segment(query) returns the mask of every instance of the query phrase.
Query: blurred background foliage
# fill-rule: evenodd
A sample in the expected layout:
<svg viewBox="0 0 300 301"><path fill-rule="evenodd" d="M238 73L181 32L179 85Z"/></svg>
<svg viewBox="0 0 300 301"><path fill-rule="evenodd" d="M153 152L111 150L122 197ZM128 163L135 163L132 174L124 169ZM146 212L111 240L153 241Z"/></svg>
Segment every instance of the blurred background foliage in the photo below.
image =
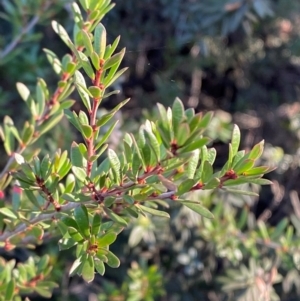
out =
<svg viewBox="0 0 300 301"><path fill-rule="evenodd" d="M242 196L234 197L202 192L191 197L199 199L215 213L215 220L206 220L187 209L173 207L170 220L142 216L126 230L112 249L120 258L122 263L120 269L107 271L105 277L99 277L89 286L77 277L67 278L73 255L66 251L59 252L54 238L33 250L17 249L10 253L0 250L1 256L23 262L32 254L39 256L48 254L54 268L50 276L61 285L54 292L53 300L102 300L119 301L160 300L176 301L205 300L210 301L233 300L276 300L291 301L300 299L300 239L300 171L300 97L299 93L300 75L300 2L281 0L116 0L116 7L104 21L111 42L118 34L122 36L120 47L126 46L127 51L123 64L131 68L116 85L122 92L121 98L132 97L131 101L117 118L122 120L110 143L117 149L125 131L136 131L140 121L149 116L155 117L154 105L157 101L169 106L178 95L188 107L193 107L198 111L214 110L215 116L209 131L219 155L220 167L228 155L226 146L231 134L232 122L237 123L243 131L243 148L248 148L263 139L267 141L262 163L278 168L267 177L275 183L270 187L249 187L260 193L260 197ZM73 24L71 20L70 0L0 0L0 118L7 114L13 116L16 124L21 124L28 114L16 91L15 84L18 80L30 87L35 85L37 77L43 77L54 90L57 80L47 60L42 48L53 49L59 55L68 51L51 29L50 20L55 19L71 32ZM38 145L44 153L66 148L76 136L64 120L52 133L46 136ZM103 110L110 108L120 101L119 96L105 102ZM4 165L6 158L1 155L0 166ZM36 296L30 296L32 300L44 300Z"/></svg>

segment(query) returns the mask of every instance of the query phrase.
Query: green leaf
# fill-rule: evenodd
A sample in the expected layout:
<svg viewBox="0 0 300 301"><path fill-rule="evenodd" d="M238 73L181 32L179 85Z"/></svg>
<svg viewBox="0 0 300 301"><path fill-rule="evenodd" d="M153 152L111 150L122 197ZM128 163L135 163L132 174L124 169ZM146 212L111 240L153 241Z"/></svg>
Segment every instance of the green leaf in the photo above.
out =
<svg viewBox="0 0 300 301"><path fill-rule="evenodd" d="M87 179L86 181L87 176L86 171L82 168L76 166L72 166L72 171L77 179L83 183L86 183Z"/></svg>
<svg viewBox="0 0 300 301"><path fill-rule="evenodd" d="M91 111L91 106L90 99L89 95L86 90L86 83L84 78L80 71L76 71L75 74L75 83L76 87L84 105L88 110L89 111Z"/></svg>
<svg viewBox="0 0 300 301"><path fill-rule="evenodd" d="M94 270L94 260L92 256L88 255L86 259L83 261L82 266L83 264L82 271L82 275L83 279L87 282L90 282L94 280L95 273Z"/></svg>
<svg viewBox="0 0 300 301"><path fill-rule="evenodd" d="M213 219L214 217L214 215L206 208L199 203L197 203L186 201L181 201L182 204L200 215L204 217L209 219Z"/></svg>
<svg viewBox="0 0 300 301"><path fill-rule="evenodd" d="M265 223L261 220L258 220L257 225L261 234L262 238L266 241L270 241L270 237Z"/></svg>
<svg viewBox="0 0 300 301"><path fill-rule="evenodd" d="M184 108L183 104L179 98L177 96L172 107L172 123L174 134L175 140L177 137L178 129L183 119L184 115Z"/></svg>
<svg viewBox="0 0 300 301"><path fill-rule="evenodd" d="M74 211L74 216L79 229L80 233L86 238L90 236L90 232L88 215L86 207L83 205L76 207Z"/></svg>
<svg viewBox="0 0 300 301"><path fill-rule="evenodd" d="M96 150L100 147L105 143L112 133L115 127L119 121L120 120L116 120L106 131L106 133L102 136L104 137L100 138L95 147L95 151Z"/></svg>
<svg viewBox="0 0 300 301"><path fill-rule="evenodd" d="M117 234L113 232L108 232L110 233L107 233L101 237L97 239L97 243L99 248L103 248L107 246L112 244L116 239L117 238Z"/></svg>
<svg viewBox="0 0 300 301"><path fill-rule="evenodd" d="M40 136L47 132L51 129L56 125L57 125L64 115L63 112L59 112L51 117L50 119L43 123L42 124L39 128L39 132L38 130Z"/></svg>
<svg viewBox="0 0 300 301"><path fill-rule="evenodd" d="M100 60L98 54L94 51L92 52L90 57L93 65L96 70L99 70L100 68Z"/></svg>
<svg viewBox="0 0 300 301"><path fill-rule="evenodd" d="M22 99L23 99L26 103L30 95L30 92L28 88L22 83L18 82L16 85L18 91Z"/></svg>
<svg viewBox="0 0 300 301"><path fill-rule="evenodd" d="M180 123L178 127L176 137L175 137L179 146L183 146L186 141L189 137L190 133L190 129L188 124L186 123Z"/></svg>
<svg viewBox="0 0 300 301"><path fill-rule="evenodd" d="M117 112L131 99L126 99L120 103L112 110L109 113L105 114L99 118L99 119L96 123L96 125L100 127L106 124L115 114Z"/></svg>
<svg viewBox="0 0 300 301"><path fill-rule="evenodd" d="M120 52L114 55L110 58L104 63L103 69L106 70L112 67L117 64L121 64L120 63L122 60L124 56L126 50L124 47Z"/></svg>
<svg viewBox="0 0 300 301"><path fill-rule="evenodd" d="M71 161L73 166L80 167L84 167L84 161L85 161L83 156L80 151L77 143L73 141L71 145Z"/></svg>
<svg viewBox="0 0 300 301"><path fill-rule="evenodd" d="M203 130L207 128L213 116L213 112L207 112L199 122L196 126L196 129L203 129Z"/></svg>
<svg viewBox="0 0 300 301"><path fill-rule="evenodd" d="M205 183L210 180L213 174L213 168L211 164L207 161L205 161L203 165L203 169L201 178L203 182L204 183Z"/></svg>
<svg viewBox="0 0 300 301"><path fill-rule="evenodd" d="M261 175L269 172L273 170L273 169L267 166L258 166L260 167L255 167L246 171L245 173L244 171L244 175L246 176Z"/></svg>
<svg viewBox="0 0 300 301"><path fill-rule="evenodd" d="M158 163L160 160L160 145L157 139L153 133L148 129L144 129L145 133L146 136L150 143L151 147L155 153Z"/></svg>
<svg viewBox="0 0 300 301"><path fill-rule="evenodd" d="M226 191L231 193L245 195L254 196L258 196L258 194L254 192L250 191L247 191L235 189L225 187L221 188Z"/></svg>
<svg viewBox="0 0 300 301"><path fill-rule="evenodd" d="M91 95L92 93L93 98L99 99L100 98L102 94L102 90L99 87L95 86L90 86L88 89L90 93Z"/></svg>
<svg viewBox="0 0 300 301"><path fill-rule="evenodd" d="M64 216L61 220L67 227L72 227L78 230L79 230L79 227L76 221L72 218L68 216Z"/></svg>
<svg viewBox="0 0 300 301"><path fill-rule="evenodd" d="M116 72L114 72L114 69L118 70L117 69L118 65L114 65L110 70L108 75L104 80L104 84L106 88L107 88L119 78L124 72L128 70L128 67L123 68ZM104 95L103 98L107 97L108 96Z"/></svg>
<svg viewBox="0 0 300 301"><path fill-rule="evenodd" d="M121 165L118 157L114 150L110 149L108 149L108 157L111 167L114 171L116 175L116 180L119 184L120 180L120 171Z"/></svg>
<svg viewBox="0 0 300 301"><path fill-rule="evenodd" d="M74 241L78 242L82 242L84 240L82 236L77 230L78 229L76 229L72 227L68 227L68 232L70 236Z"/></svg>
<svg viewBox="0 0 300 301"><path fill-rule="evenodd" d="M100 23L96 26L94 34L94 48L96 53L99 57L99 59L103 59L105 51L106 45L106 30L104 26Z"/></svg>
<svg viewBox="0 0 300 301"><path fill-rule="evenodd" d="M107 208L104 208L104 210L111 220L121 225L122 226L126 227L128 223L127 222L127 221L118 215L114 213L114 212Z"/></svg>
<svg viewBox="0 0 300 301"><path fill-rule="evenodd" d="M272 232L270 236L270 239L273 241L278 241L279 237L285 234L284 233L286 229L289 224L289 219L287 218L283 218L276 226L274 230Z"/></svg>
<svg viewBox="0 0 300 301"><path fill-rule="evenodd" d="M155 216L170 218L170 215L166 212L158 210L148 207L144 206L139 204L139 205L136 206L140 209L140 210L151 214Z"/></svg>
<svg viewBox="0 0 300 301"><path fill-rule="evenodd" d="M247 181L253 184L262 185L271 185L273 184L272 181L266 179L260 178L256 179L250 179Z"/></svg>
<svg viewBox="0 0 300 301"><path fill-rule="evenodd" d="M100 260L96 258L94 260L95 268L98 273L103 276L105 272L105 266L103 262L103 261Z"/></svg>
<svg viewBox="0 0 300 301"><path fill-rule="evenodd" d="M6 216L13 219L17 219L18 218L16 214L13 211L6 207L2 207L4 208L0 208L0 213L1 213Z"/></svg>
<svg viewBox="0 0 300 301"><path fill-rule="evenodd" d="M91 230L91 234L94 235L98 235L98 234L100 230L101 222L101 218L100 214L95 213L93 218Z"/></svg>
<svg viewBox="0 0 300 301"><path fill-rule="evenodd" d="M79 51L78 52L78 58L81 64L81 65L88 76L89 77L93 80L95 79L95 74L92 66L88 58L83 52Z"/></svg>
<svg viewBox="0 0 300 301"><path fill-rule="evenodd" d="M108 49L106 49L105 56L105 58L109 58L115 50L118 45L120 40L120 36L117 36L117 37L114 41L110 48Z"/></svg>
<svg viewBox="0 0 300 301"><path fill-rule="evenodd" d="M90 139L92 137L93 131L92 127L88 125L84 125L80 126L82 127L82 133L84 138L86 139Z"/></svg>
<svg viewBox="0 0 300 301"><path fill-rule="evenodd" d="M240 142L240 135L241 137L239 127L236 125L235 124L233 129L231 142L232 148L232 156L234 157L237 153L239 148Z"/></svg>
<svg viewBox="0 0 300 301"><path fill-rule="evenodd" d="M48 49L43 48L45 49L42 50L46 53L46 56L55 73L58 74L60 74L62 70L62 66L60 61L55 53Z"/></svg>
<svg viewBox="0 0 300 301"><path fill-rule="evenodd" d="M189 179L193 179L195 175L196 170L198 166L200 154L200 150L198 149L194 151L188 162L187 171L187 175Z"/></svg>
<svg viewBox="0 0 300 301"><path fill-rule="evenodd" d="M185 193L189 192L191 188L195 185L195 180L193 179L188 179L184 181L178 186L178 190L176 194L179 196L183 195Z"/></svg>
<svg viewBox="0 0 300 301"><path fill-rule="evenodd" d="M147 170L147 167L145 161L144 163L144 159L142 155L139 147L133 135L131 133L131 136L133 144L135 151L135 152L133 159L135 159L135 154L137 155L140 160L140 162L142 165L144 170ZM135 163L136 164L140 165L138 161L137 160L133 160L133 167Z"/></svg>
<svg viewBox="0 0 300 301"><path fill-rule="evenodd" d="M90 57L93 51L93 48L90 36L89 35L86 31L86 30L82 29L84 30L81 30L81 31L83 42L87 52L87 55Z"/></svg>
<svg viewBox="0 0 300 301"><path fill-rule="evenodd" d="M55 21L52 21L52 25L53 29L60 37L67 46L72 49L72 45L74 48L74 46L68 34L64 28L59 24Z"/></svg>
<svg viewBox="0 0 300 301"><path fill-rule="evenodd" d="M178 152L180 154L193 151L194 150L199 149L210 142L211 140L211 139L207 137L203 137L179 149Z"/></svg>
<svg viewBox="0 0 300 301"><path fill-rule="evenodd" d="M15 287L15 279L11 279L6 285L5 298L2 300L8 301L13 300L14 293Z"/></svg>
<svg viewBox="0 0 300 301"><path fill-rule="evenodd" d="M239 164L234 167L234 172L235 170L236 174L242 174L247 171L252 169L254 165L254 163L255 163L253 159L246 159L246 160L241 162L241 164Z"/></svg>
<svg viewBox="0 0 300 301"><path fill-rule="evenodd" d="M219 179L215 177L215 178L210 179L204 186L203 189L206 190L218 188L220 184L221 183Z"/></svg>
<svg viewBox="0 0 300 301"><path fill-rule="evenodd" d="M264 140L262 140L262 141L255 145L250 152L250 153L248 158L251 159L256 160L262 155L264 148Z"/></svg>
<svg viewBox="0 0 300 301"><path fill-rule="evenodd" d="M115 255L110 251L109 250L107 254L106 254L108 261L107 263L110 267L115 268L119 267L120 265L120 261L116 255Z"/></svg>

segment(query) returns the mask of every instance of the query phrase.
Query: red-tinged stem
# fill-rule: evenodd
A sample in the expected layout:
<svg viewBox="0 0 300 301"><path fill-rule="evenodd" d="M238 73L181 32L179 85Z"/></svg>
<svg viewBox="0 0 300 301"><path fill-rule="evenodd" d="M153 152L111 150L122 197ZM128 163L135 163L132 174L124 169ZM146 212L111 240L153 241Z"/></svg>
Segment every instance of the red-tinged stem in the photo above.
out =
<svg viewBox="0 0 300 301"><path fill-rule="evenodd" d="M90 139L86 139L88 156L87 165L87 176L89 177L91 173L92 165L91 157L94 155L95 149L94 151L95 134L98 130L96 123L97 112L100 102L101 98L96 96L93 100L92 109L90 113L90 126L91 126L93 130L93 134ZM93 82L93 84L101 89L102 85L100 81L103 70L102 67L102 63L101 61L100 68L100 69L96 71L95 79Z"/></svg>

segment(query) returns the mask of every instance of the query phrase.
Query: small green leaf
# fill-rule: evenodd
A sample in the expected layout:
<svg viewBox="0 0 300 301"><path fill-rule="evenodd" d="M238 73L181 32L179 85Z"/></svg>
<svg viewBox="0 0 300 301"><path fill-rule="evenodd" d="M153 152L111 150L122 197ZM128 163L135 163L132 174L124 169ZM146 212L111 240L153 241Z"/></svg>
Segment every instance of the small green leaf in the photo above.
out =
<svg viewBox="0 0 300 301"><path fill-rule="evenodd" d="M183 146L186 141L189 137L190 133L190 129L188 124L186 123L180 123L178 127L176 136L175 137L179 146Z"/></svg>
<svg viewBox="0 0 300 301"><path fill-rule="evenodd" d="M93 51L93 48L90 36L89 35L86 31L86 30L82 29L84 30L81 30L81 31L83 42L87 52L87 55L90 57Z"/></svg>
<svg viewBox="0 0 300 301"><path fill-rule="evenodd" d="M118 45L120 40L120 36L118 36L114 41L110 48L107 48L105 52L105 58L109 58L113 53Z"/></svg>
<svg viewBox="0 0 300 301"><path fill-rule="evenodd" d="M240 142L240 136L241 136L239 128L237 125L236 126L235 124L233 129L231 142L232 148L232 156L234 157L237 153L239 148Z"/></svg>
<svg viewBox="0 0 300 301"><path fill-rule="evenodd" d="M247 171L252 169L254 165L254 163L255 163L253 159L247 159L244 161L240 163L242 164L239 164L234 167L234 172L235 170L236 174L242 174Z"/></svg>
<svg viewBox="0 0 300 301"><path fill-rule="evenodd" d="M11 279L6 285L5 298L2 300L9 301L13 300L14 293L15 287L15 279Z"/></svg>
<svg viewBox="0 0 300 301"><path fill-rule="evenodd" d="M119 184L120 178L120 170L121 166L118 155L116 154L114 150L110 149L108 149L108 157L111 167L114 171L116 175L117 178L116 179Z"/></svg>
<svg viewBox="0 0 300 301"><path fill-rule="evenodd" d="M81 65L88 76L89 77L93 80L95 79L95 74L92 66L88 58L83 52L79 51L78 52L78 58L81 64Z"/></svg>
<svg viewBox="0 0 300 301"><path fill-rule="evenodd" d="M107 252L106 256L108 260L107 264L111 267L114 268L116 268L120 266L120 261L116 255L115 255L110 251L108 251L108 254Z"/></svg>
<svg viewBox="0 0 300 301"><path fill-rule="evenodd" d="M82 235L77 231L78 230L72 227L68 227L68 232L70 236L73 240L77 242L82 242L83 240L83 239Z"/></svg>
<svg viewBox="0 0 300 301"><path fill-rule="evenodd" d="M207 137L203 137L183 147L178 150L178 153L182 154L183 153L190 152L194 150L199 149L210 142L211 140L211 139Z"/></svg>
<svg viewBox="0 0 300 301"><path fill-rule="evenodd" d="M71 147L71 161L73 166L80 167L84 167L84 161L85 161L83 156L80 151L77 143L76 142L72 142Z"/></svg>
<svg viewBox="0 0 300 301"><path fill-rule="evenodd" d="M183 119L184 115L184 108L183 104L179 98L177 96L172 107L172 123L174 134L175 139L177 136L179 126L181 123Z"/></svg>
<svg viewBox="0 0 300 301"><path fill-rule="evenodd" d="M187 171L187 175L189 179L193 179L197 168L198 166L200 154L200 150L198 149L192 153L192 154L188 162Z"/></svg>
<svg viewBox="0 0 300 301"><path fill-rule="evenodd" d="M72 170L76 178L82 182L82 183L86 183L86 180L87 176L86 171L82 168L76 166L72 166Z"/></svg>
<svg viewBox="0 0 300 301"><path fill-rule="evenodd" d="M102 93L102 91L99 87L95 86L90 86L88 89L90 93L91 93L93 97L97 99L101 97Z"/></svg>
<svg viewBox="0 0 300 301"><path fill-rule="evenodd" d="M181 201L182 204L190 209L204 217L209 219L213 219L214 217L214 215L206 208L199 203L197 203L186 201Z"/></svg>
<svg viewBox="0 0 300 301"><path fill-rule="evenodd" d="M87 282L90 282L94 280L95 273L94 270L94 260L92 256L88 255L86 259L83 261L82 266L83 264L82 271L82 275L83 279Z"/></svg>
<svg viewBox="0 0 300 301"><path fill-rule="evenodd" d="M79 229L80 233L86 238L90 236L89 222L87 210L85 206L83 205L76 207L74 211L74 216Z"/></svg>
<svg viewBox="0 0 300 301"><path fill-rule="evenodd" d="M100 138L95 147L95 151L96 150L100 147L105 143L112 133L115 127L119 121L120 120L116 120L106 131L107 132L103 135L104 136Z"/></svg>
<svg viewBox="0 0 300 301"><path fill-rule="evenodd" d="M81 126L82 128L82 133L85 139L90 139L92 137L93 131L92 127L88 125L83 125Z"/></svg>
<svg viewBox="0 0 300 301"><path fill-rule="evenodd" d="M265 174L273 170L274 170L274 169L267 166L258 166L260 167L255 167L251 169L250 169L243 173L243 175L248 176L260 175Z"/></svg>
<svg viewBox="0 0 300 301"><path fill-rule="evenodd" d="M103 261L100 260L96 258L94 260L95 268L98 273L103 276L105 272L105 266L103 262Z"/></svg>
<svg viewBox="0 0 300 301"><path fill-rule="evenodd" d="M124 56L126 50L124 47L120 52L114 55L106 61L103 67L104 70L106 70L112 67L117 64L121 64L120 63L122 60Z"/></svg>
<svg viewBox="0 0 300 301"><path fill-rule="evenodd" d="M125 226L126 227L128 223L127 222L127 221L118 215L114 213L114 212L107 208L104 208L104 210L111 220L121 225L121 226Z"/></svg>
<svg viewBox="0 0 300 301"><path fill-rule="evenodd" d="M83 103L88 110L89 111L91 110L91 106L90 99L89 95L86 90L87 89L85 80L82 74L78 71L76 71L75 74L75 84L79 94L83 102Z"/></svg>
<svg viewBox="0 0 300 301"><path fill-rule="evenodd" d="M117 105L116 107L106 114L105 114L99 118L99 119L96 123L96 125L100 127L106 124L115 114L117 112L131 99L126 99Z"/></svg>
<svg viewBox="0 0 300 301"><path fill-rule="evenodd" d="M66 45L72 49L71 47L74 46L66 30L59 24L55 21L52 21L52 25L53 29L60 37Z"/></svg>
<svg viewBox="0 0 300 301"><path fill-rule="evenodd" d="M220 180L217 178L215 177L211 179L206 183L205 184L203 188L205 190L213 189L218 188L220 184Z"/></svg>
<svg viewBox="0 0 300 301"><path fill-rule="evenodd" d="M270 241L270 237L265 223L261 220L258 220L257 225L260 231L262 238L266 241Z"/></svg>
<svg viewBox="0 0 300 301"><path fill-rule="evenodd" d="M99 57L99 59L103 59L105 51L106 45L106 30L104 26L100 23L96 26L94 34L94 48L96 53Z"/></svg>
<svg viewBox="0 0 300 301"><path fill-rule="evenodd" d="M60 112L52 116L51 117L50 119L43 123L42 124L39 128L39 130L38 132L40 136L47 132L59 123L59 122L62 118L64 114L62 113L64 112Z"/></svg>
<svg viewBox="0 0 300 301"><path fill-rule="evenodd" d="M30 92L28 88L22 83L18 82L16 85L17 87L17 89L22 99L23 99L26 103L30 95Z"/></svg>
<svg viewBox="0 0 300 301"><path fill-rule="evenodd" d="M107 233L101 237L97 239L97 243L99 248L102 248L112 244L116 239L117 238L117 234L113 232L108 232L110 233Z"/></svg>
<svg viewBox="0 0 300 301"><path fill-rule="evenodd" d="M205 161L203 165L203 169L201 178L203 182L204 183L205 183L210 180L213 173L213 168L211 164L207 161Z"/></svg>
<svg viewBox="0 0 300 301"><path fill-rule="evenodd" d="M195 180L193 179L188 179L186 180L179 185L178 188L177 195L180 196L184 194L185 193L189 192L191 188L195 185Z"/></svg>
<svg viewBox="0 0 300 301"><path fill-rule="evenodd" d="M225 188L221 188L224 190L231 193L236 194L247 195L252 196L256 196L257 198L258 194L256 193L251 191L247 191L235 189L224 187Z"/></svg>
<svg viewBox="0 0 300 301"><path fill-rule="evenodd" d="M170 215L166 212L158 210L148 207L144 206L139 204L137 207L142 211L152 214L152 215L161 217L170 218Z"/></svg>
<svg viewBox="0 0 300 301"><path fill-rule="evenodd" d="M101 222L101 218L100 214L95 213L93 218L91 230L91 234L94 235L98 235L98 234L100 230Z"/></svg>
<svg viewBox="0 0 300 301"><path fill-rule="evenodd" d="M13 211L6 207L2 207L4 208L0 208L0 213L1 213L6 216L13 219L17 219L18 218L16 214Z"/></svg>
<svg viewBox="0 0 300 301"><path fill-rule="evenodd" d="M99 70L100 68L100 60L98 54L94 51L92 52L90 57L93 65L96 70Z"/></svg>
<svg viewBox="0 0 300 301"><path fill-rule="evenodd" d="M262 155L264 147L264 140L262 140L262 141L255 145L250 152L249 157L247 158L251 159L256 160Z"/></svg>

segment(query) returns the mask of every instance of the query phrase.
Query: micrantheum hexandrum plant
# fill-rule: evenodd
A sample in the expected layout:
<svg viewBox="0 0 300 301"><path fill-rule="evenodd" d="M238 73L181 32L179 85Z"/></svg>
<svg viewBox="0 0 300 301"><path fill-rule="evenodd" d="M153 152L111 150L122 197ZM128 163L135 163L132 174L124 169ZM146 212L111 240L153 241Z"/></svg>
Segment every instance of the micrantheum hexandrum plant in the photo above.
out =
<svg viewBox="0 0 300 301"><path fill-rule="evenodd" d="M185 109L178 97L170 109L157 104L160 117L156 122L148 120L140 127L137 137L126 132L122 144L123 151L118 154L106 144L118 121L113 122L104 135L99 136L99 131L129 100L124 100L109 112L99 117L97 113L102 100L120 91L109 91L113 83L125 72L126 68L118 70L126 50L116 51L120 37L116 38L112 44L107 44L106 28L99 22L115 6L108 0L81 0L81 9L77 3L72 4L75 25L72 39L64 28L54 20L52 28L69 48L70 53L59 59L52 50L44 49L45 53L59 79L56 90L49 91L46 80L38 78L35 92L30 91L23 83L17 83L18 92L29 108L31 117L20 130L15 127L12 118L5 116L0 132L8 158L7 163L0 175L1 192L12 183L14 187L12 197L6 199L0 211L1 217L0 224L2 231L0 237L1 247L9 251L20 245L33 246L42 242L45 235L60 236L57 241L60 251L75 247L76 259L70 270L70 275L79 274L88 282L93 281L96 272L104 276L106 264L116 269L120 264L119 259L108 248L132 219L144 215L156 215L162 218L170 217L165 209L173 203L179 203L210 219L214 218L212 213L198 201L185 200L185 193L197 190L211 190L220 189L235 193L255 194L248 191L242 191L235 187L243 183L270 184L262 176L271 169L265 166L254 166L263 151L263 141L254 146L250 152L239 151L240 133L238 126L234 126L228 159L220 172L212 169L216 156L216 149L207 146L212 140L204 135L213 113L195 114L193 109ZM0 282L0 300L18 300L18 295L26 295L33 292L49 297L55 284L45 280L51 271L48 255L38 259L30 258L26 264L15 266L14 260L7 264L2 260ZM72 142L69 152L57 150L56 154L39 157L38 153L26 152L39 138L55 126L65 116L82 137L82 143ZM71 109L74 101L69 98L75 88L85 109L77 113ZM98 158L105 153L107 157L102 161Z"/></svg>

